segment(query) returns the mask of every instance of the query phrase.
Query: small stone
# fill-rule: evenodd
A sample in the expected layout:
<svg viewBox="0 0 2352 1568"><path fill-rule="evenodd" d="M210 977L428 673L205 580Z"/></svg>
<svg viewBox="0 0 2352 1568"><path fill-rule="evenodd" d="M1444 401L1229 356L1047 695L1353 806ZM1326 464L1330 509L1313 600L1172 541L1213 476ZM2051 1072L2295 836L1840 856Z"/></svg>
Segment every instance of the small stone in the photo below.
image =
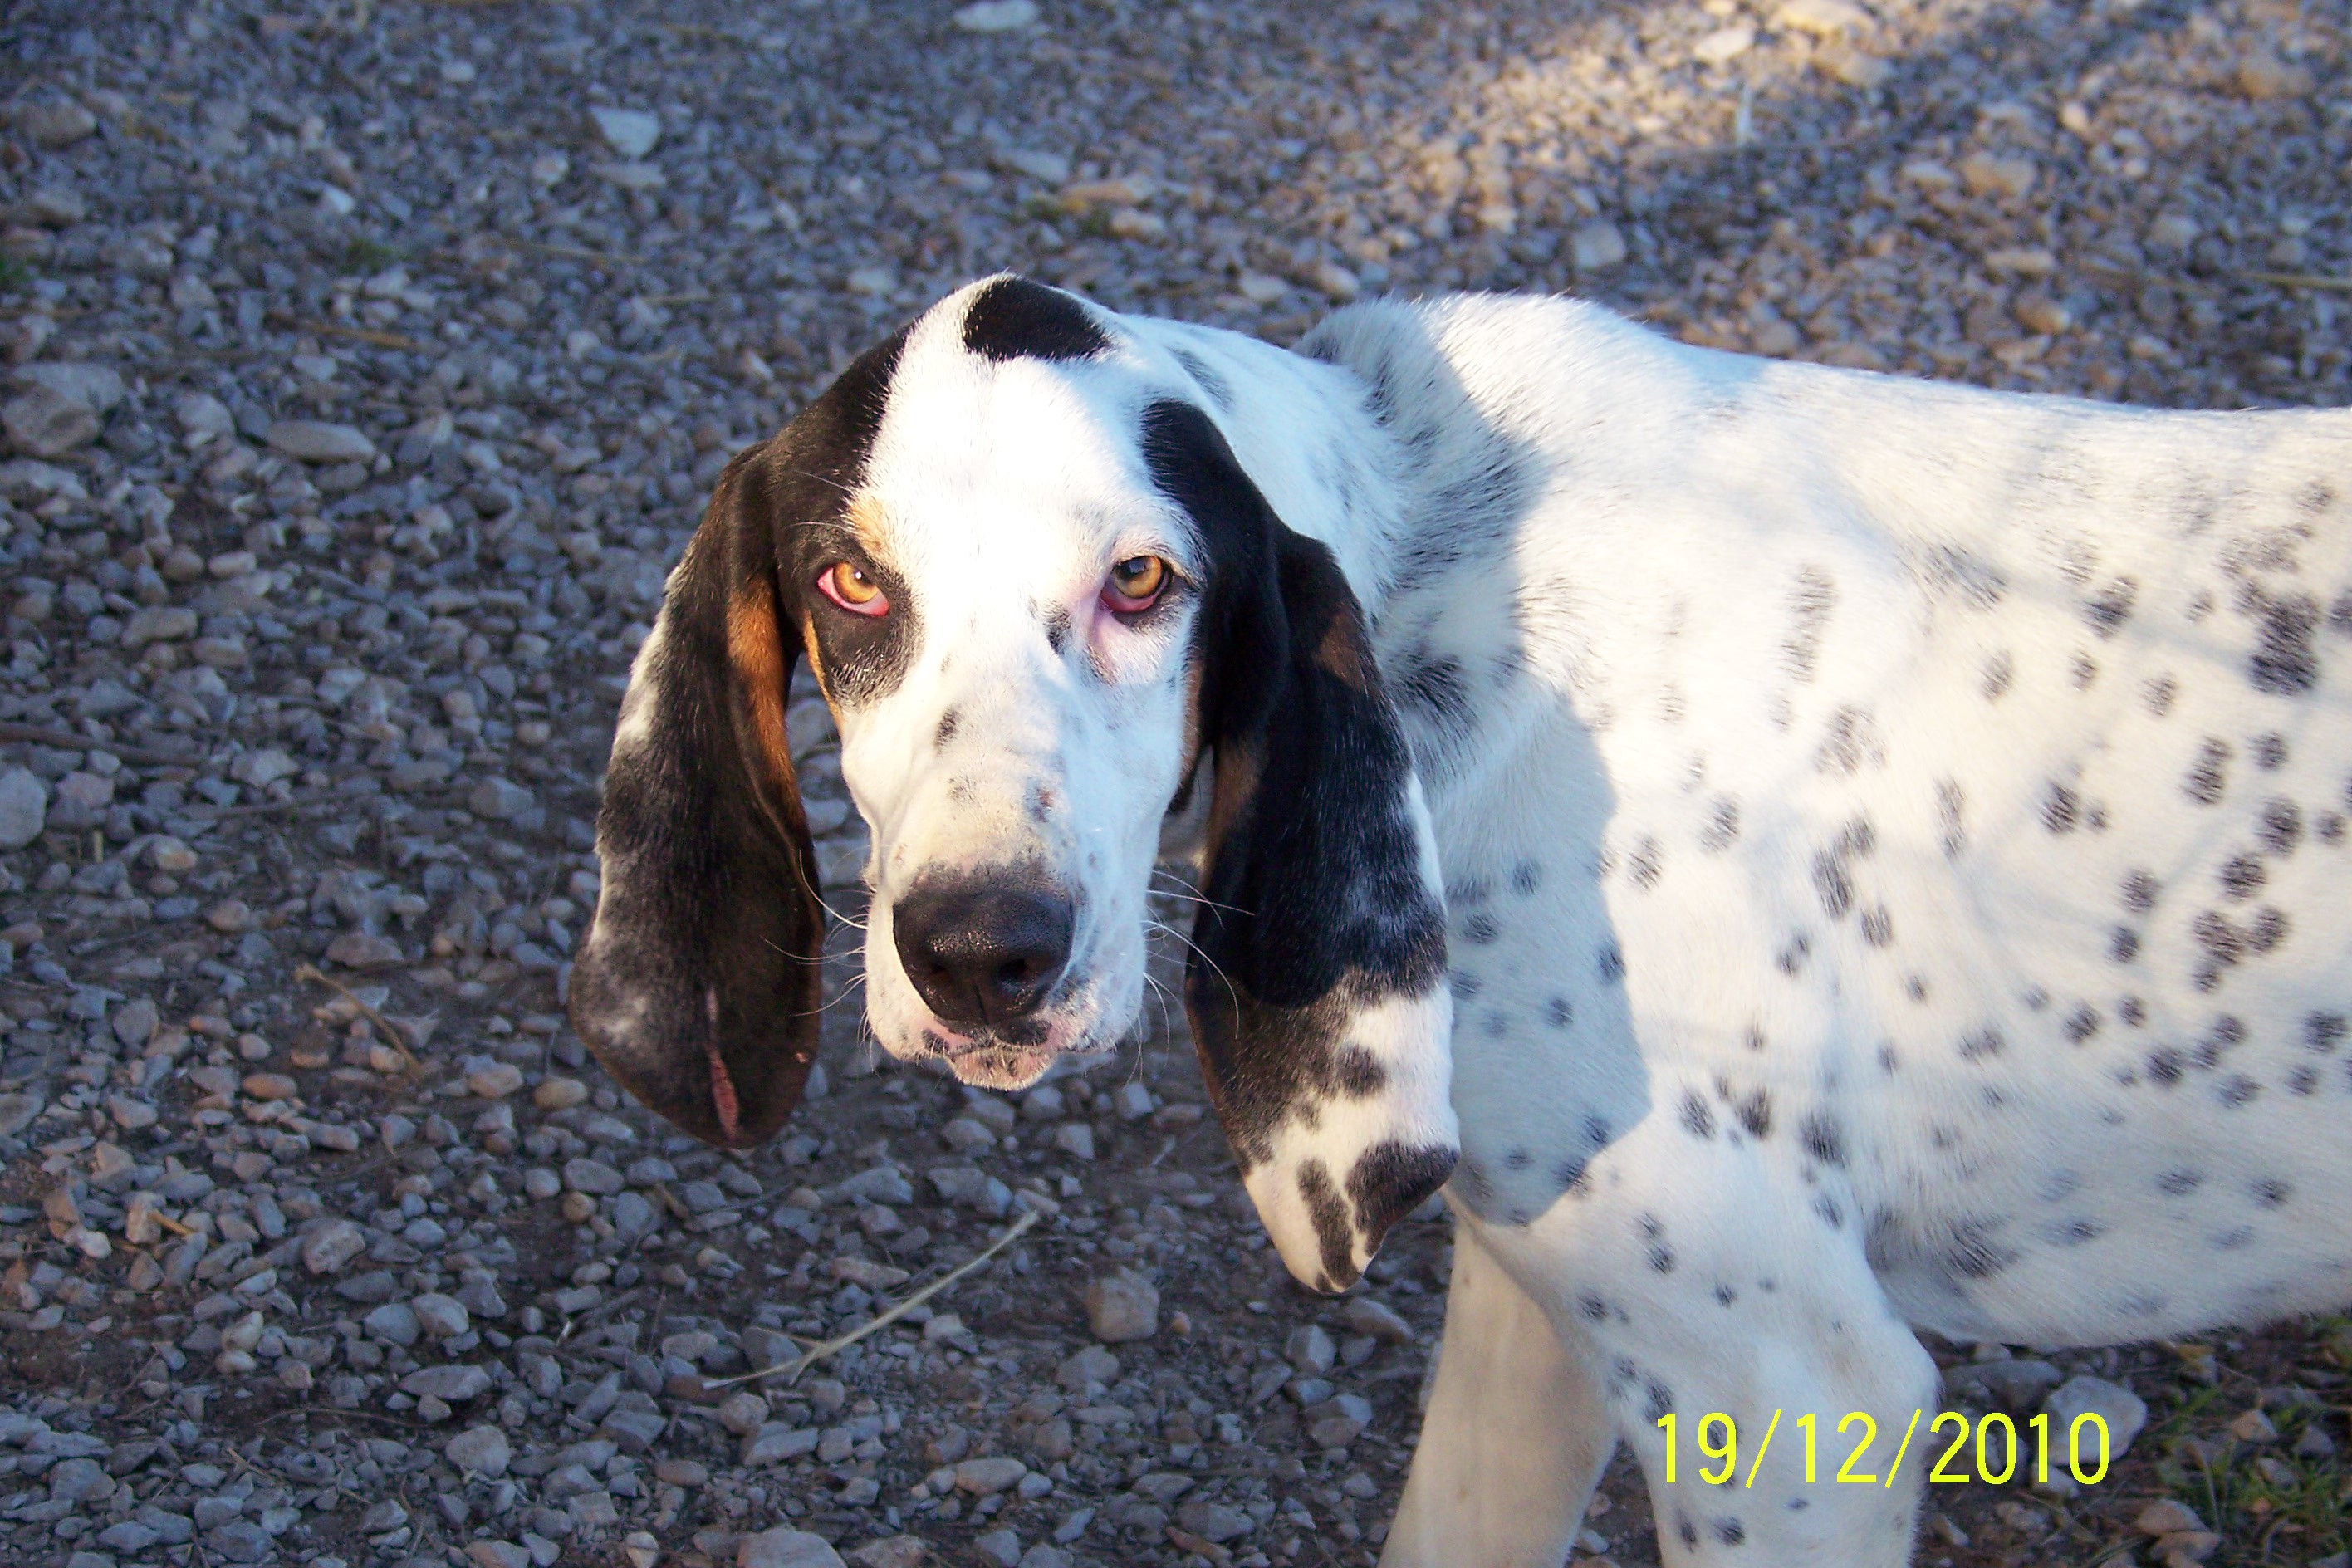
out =
<svg viewBox="0 0 2352 1568"><path fill-rule="evenodd" d="M957 9L953 14L953 24L961 30L979 34L1007 32L1031 26L1038 20L1040 13L1036 0L979 0Z"/></svg>
<svg viewBox="0 0 2352 1568"><path fill-rule="evenodd" d="M1150 1115L1154 1108L1151 1091L1142 1083L1129 1079L1112 1094L1113 1110L1121 1121L1130 1122L1139 1121Z"/></svg>
<svg viewBox="0 0 2352 1568"><path fill-rule="evenodd" d="M1018 1568L1021 1552L1021 1543L1017 1533L1008 1527L985 1533L974 1539L971 1544L975 1553L996 1568Z"/></svg>
<svg viewBox="0 0 2352 1568"><path fill-rule="evenodd" d="M1092 1127L1084 1121L1069 1121L1056 1125L1051 1140L1055 1147L1078 1160L1092 1161L1097 1155Z"/></svg>
<svg viewBox="0 0 2352 1568"><path fill-rule="evenodd" d="M479 1425L451 1437L444 1448L445 1458L462 1472L494 1479L505 1474L512 1458L511 1444L504 1432L496 1426Z"/></svg>
<svg viewBox="0 0 2352 1568"><path fill-rule="evenodd" d="M2200 1516L2189 1505L2171 1499L2163 1499L2149 1504L2134 1518L2134 1528L2145 1536L2158 1537L2174 1533L2202 1531L2207 1528Z"/></svg>
<svg viewBox="0 0 2352 1568"><path fill-rule="evenodd" d="M549 1077L541 1081L532 1091L533 1105L543 1110L555 1110L570 1109L585 1102L590 1094L585 1083L578 1079L563 1077Z"/></svg>
<svg viewBox="0 0 2352 1568"><path fill-rule="evenodd" d="M1331 1370L1337 1359L1337 1348L1329 1333L1319 1325L1308 1324L1293 1331L1286 1343L1286 1358L1303 1376L1319 1377Z"/></svg>
<svg viewBox="0 0 2352 1568"><path fill-rule="evenodd" d="M967 1459L954 1466L954 1488L972 1495L983 1497L1003 1491L1016 1485L1028 1472L1028 1467L1018 1459L1001 1456Z"/></svg>
<svg viewBox="0 0 2352 1568"><path fill-rule="evenodd" d="M562 1179L552 1171L543 1167L532 1167L525 1172L523 1184L526 1195L535 1201L543 1201L554 1197L562 1189Z"/></svg>
<svg viewBox="0 0 2352 1568"><path fill-rule="evenodd" d="M494 1100L503 1099L516 1092L522 1087L523 1076L520 1068L513 1064L492 1059L480 1062L469 1068L465 1078L466 1086L477 1097Z"/></svg>
<svg viewBox="0 0 2352 1568"><path fill-rule="evenodd" d="M814 1453L821 1438L821 1432L815 1427L793 1427L783 1423L768 1423L745 1442L740 1455L740 1462L746 1467L781 1463Z"/></svg>
<svg viewBox="0 0 2352 1568"><path fill-rule="evenodd" d="M1630 254L1627 240L1616 225L1605 219L1597 219L1580 226L1571 233L1570 249L1575 269L1581 274L1605 271L1622 264Z"/></svg>
<svg viewBox="0 0 2352 1568"><path fill-rule="evenodd" d="M1195 1500L1181 1505L1176 1511L1177 1522L1188 1531L1214 1544L1221 1544L1248 1535L1255 1527L1255 1522L1249 1514L1224 1503L1205 1500Z"/></svg>
<svg viewBox="0 0 2352 1568"><path fill-rule="evenodd" d="M0 407L0 426L18 449L37 458L58 458L96 439L102 426L100 416L86 405L45 386L36 385Z"/></svg>
<svg viewBox="0 0 2352 1568"><path fill-rule="evenodd" d="M35 841L45 828L48 794L38 778L26 768L14 767L0 773L0 848L18 849Z"/></svg>
<svg viewBox="0 0 2352 1568"><path fill-rule="evenodd" d="M736 1547L735 1568L846 1568L839 1555L823 1537L786 1528L779 1528L740 1537Z"/></svg>
<svg viewBox="0 0 2352 1568"><path fill-rule="evenodd" d="M2265 1412L2258 1407L2248 1409L2228 1424L2227 1430L2241 1442L2252 1445L2263 1445L2275 1442L2279 1435L2274 1425Z"/></svg>
<svg viewBox="0 0 2352 1568"><path fill-rule="evenodd" d="M112 1496L117 1485L97 1460L87 1458L68 1458L51 1467L47 1478L51 1499L77 1503L100 1501Z"/></svg>
<svg viewBox="0 0 2352 1568"><path fill-rule="evenodd" d="M596 106L589 113L604 142L622 158L634 161L646 158L658 143L664 128L657 115L648 111Z"/></svg>
<svg viewBox="0 0 2352 1568"><path fill-rule="evenodd" d="M1692 47L1692 58L1704 67L1727 64L1748 52L1755 43L1756 32L1751 26L1732 26L1714 30L1701 37Z"/></svg>
<svg viewBox="0 0 2352 1568"><path fill-rule="evenodd" d="M2098 1415L2107 1427L2110 1461L2123 1458L2147 1422L2147 1405L2129 1389L2106 1380L2090 1376L2076 1376L2054 1390L2042 1407L2054 1421L2053 1444L2059 1432L2071 1433L2074 1420L2085 1415ZM2094 1431L2086 1423L2083 1446L2084 1453L2096 1453Z"/></svg>
<svg viewBox="0 0 2352 1568"><path fill-rule="evenodd" d="M2038 179L2038 166L2032 158L2021 154L2000 154L1979 151L1962 160L1957 170L1961 184L1973 195L1990 196L2007 203L2020 202L2032 191Z"/></svg>
<svg viewBox="0 0 2352 1568"><path fill-rule="evenodd" d="M595 1196L610 1195L621 1192L626 1184L623 1173L609 1164L584 1157L575 1157L565 1162L562 1172L565 1184L572 1191Z"/></svg>
<svg viewBox="0 0 2352 1568"><path fill-rule="evenodd" d="M422 1327L413 1308L405 1302L387 1302L371 1310L362 1320L362 1325L373 1337L404 1347L415 1344L422 1334Z"/></svg>
<svg viewBox="0 0 2352 1568"><path fill-rule="evenodd" d="M304 1238L299 1253L304 1268L312 1275L331 1275L339 1272L367 1249L366 1235L357 1224L348 1219L337 1218L327 1221Z"/></svg>
<svg viewBox="0 0 2352 1568"><path fill-rule="evenodd" d="M121 645L127 650L135 650L152 643L182 641L194 637L199 628L198 616L192 608L166 605L144 606L134 612L129 619L121 637Z"/></svg>
<svg viewBox="0 0 2352 1568"><path fill-rule="evenodd" d="M424 1333L436 1340L451 1338L467 1333L470 1328L470 1317L466 1308L452 1297L437 1293L425 1293L415 1297L409 1303Z"/></svg>
<svg viewBox="0 0 2352 1568"><path fill-rule="evenodd" d="M1772 13L1773 23L1783 29L1804 32L1824 39L1869 30L1873 21L1868 13L1847 0L1784 0Z"/></svg>
<svg viewBox="0 0 2352 1568"><path fill-rule="evenodd" d="M265 1102L292 1100L298 1097L300 1086L292 1077L282 1073L257 1071L247 1075L240 1085L243 1093L249 1099Z"/></svg>
<svg viewBox="0 0 2352 1568"><path fill-rule="evenodd" d="M940 1137L943 1143L955 1152L967 1154L987 1151L995 1148L996 1135L976 1119L967 1116L959 1116L950 1121L941 1131Z"/></svg>
<svg viewBox="0 0 2352 1568"><path fill-rule="evenodd" d="M16 111L16 128L37 145L49 150L69 146L93 134L99 126L96 117L80 104L50 102L26 105Z"/></svg>
<svg viewBox="0 0 2352 1568"><path fill-rule="evenodd" d="M496 777L480 781L467 796L467 808L476 815L495 821L509 821L531 809L535 798L530 790L505 779Z"/></svg>
<svg viewBox="0 0 2352 1568"><path fill-rule="evenodd" d="M241 899L231 898L215 902L205 913L205 922L224 934L238 934L253 929L254 918L250 907Z"/></svg>
<svg viewBox="0 0 2352 1568"><path fill-rule="evenodd" d="M926 1568L936 1561L929 1544L920 1538L910 1535L900 1535L872 1542L853 1551L848 1559L855 1568Z"/></svg>
<svg viewBox="0 0 2352 1568"><path fill-rule="evenodd" d="M655 1477L659 1483L688 1489L698 1489L707 1484L709 1479L709 1467L700 1461L683 1458L667 1457L655 1463Z"/></svg>
<svg viewBox="0 0 2352 1568"><path fill-rule="evenodd" d="M1122 1269L1090 1281L1083 1295L1090 1331L1104 1343L1131 1342L1150 1338L1159 1330L1159 1292L1150 1280L1130 1270Z"/></svg>
<svg viewBox="0 0 2352 1568"><path fill-rule="evenodd" d="M403 1392L420 1398L429 1395L452 1405L472 1400L488 1392L493 1384L488 1374L482 1367L467 1364L446 1364L420 1369L404 1378L399 1386Z"/></svg>
<svg viewBox="0 0 2352 1568"><path fill-rule="evenodd" d="M2021 295L2011 310L2022 326L2034 332L2053 336L2068 331L2074 321L2072 312L2065 305L2048 295L2034 291Z"/></svg>
<svg viewBox="0 0 2352 1568"><path fill-rule="evenodd" d="M273 450L300 461L317 464L364 463L372 461L378 453L368 437L352 426L325 422L298 420L276 422L268 428L265 440Z"/></svg>
<svg viewBox="0 0 2352 1568"><path fill-rule="evenodd" d="M331 963L356 971L373 971L397 967L405 960L397 942L387 936L362 931L352 931L340 934L330 944L325 957Z"/></svg>
<svg viewBox="0 0 2352 1568"><path fill-rule="evenodd" d="M534 1559L530 1552L522 1545L501 1540L473 1541L466 1549L466 1556L476 1568L532 1568Z"/></svg>
<svg viewBox="0 0 2352 1568"><path fill-rule="evenodd" d="M1020 1558L1017 1568L1075 1568L1075 1561L1070 1554L1057 1546L1042 1542L1033 1546Z"/></svg>
<svg viewBox="0 0 2352 1568"><path fill-rule="evenodd" d="M1107 1387L1117 1381L1120 1371L1120 1362L1115 1354L1098 1346L1088 1346L1066 1359L1056 1370L1056 1381L1060 1386L1074 1392L1082 1391L1088 1384L1097 1384Z"/></svg>
<svg viewBox="0 0 2352 1568"><path fill-rule="evenodd" d="M2286 62L2265 51L2257 51L2248 56L2238 68L2234 77L2234 85L2242 97L2257 101L2309 95L2316 85L2314 73L2305 67Z"/></svg>
<svg viewBox="0 0 2352 1568"><path fill-rule="evenodd" d="M1356 1332L1391 1343L1408 1343L1415 1337L1410 1324L1391 1308L1370 1297L1358 1296L1349 1301L1342 1314L1347 1326Z"/></svg>

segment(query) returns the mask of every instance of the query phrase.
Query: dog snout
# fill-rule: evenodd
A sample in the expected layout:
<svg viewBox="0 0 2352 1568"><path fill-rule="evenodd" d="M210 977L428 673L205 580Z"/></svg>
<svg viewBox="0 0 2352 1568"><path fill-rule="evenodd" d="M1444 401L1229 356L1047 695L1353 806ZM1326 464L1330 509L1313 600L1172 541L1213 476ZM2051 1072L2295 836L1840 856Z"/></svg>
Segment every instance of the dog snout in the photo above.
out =
<svg viewBox="0 0 2352 1568"><path fill-rule="evenodd" d="M918 994L942 1022L958 1026L999 1026L1034 1013L1046 998L1068 963L1075 923L1074 900L1032 876L984 876L919 879L895 905L893 920L898 954Z"/></svg>

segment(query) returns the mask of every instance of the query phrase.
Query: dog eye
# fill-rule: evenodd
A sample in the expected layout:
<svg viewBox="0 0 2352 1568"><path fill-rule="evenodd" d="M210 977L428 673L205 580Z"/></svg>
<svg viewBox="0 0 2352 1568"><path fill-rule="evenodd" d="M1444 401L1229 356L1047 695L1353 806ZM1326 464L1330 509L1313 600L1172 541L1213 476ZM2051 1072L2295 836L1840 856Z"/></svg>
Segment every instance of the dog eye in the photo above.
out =
<svg viewBox="0 0 2352 1568"><path fill-rule="evenodd" d="M1155 555L1139 555L1117 563L1110 571L1102 594L1103 604L1116 613L1134 614L1149 608L1158 599L1168 581L1171 571L1165 560Z"/></svg>
<svg viewBox="0 0 2352 1568"><path fill-rule="evenodd" d="M880 586L864 569L847 560L831 565L819 576L818 585L822 593L835 604L854 614L868 616L879 616L887 613L890 604Z"/></svg>

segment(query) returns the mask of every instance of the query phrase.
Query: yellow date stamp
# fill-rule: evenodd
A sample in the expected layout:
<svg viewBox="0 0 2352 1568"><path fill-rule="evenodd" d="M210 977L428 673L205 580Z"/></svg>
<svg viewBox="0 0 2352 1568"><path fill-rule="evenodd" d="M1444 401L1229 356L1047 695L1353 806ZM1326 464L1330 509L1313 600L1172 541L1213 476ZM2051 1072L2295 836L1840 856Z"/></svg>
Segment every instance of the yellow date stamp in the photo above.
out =
<svg viewBox="0 0 2352 1568"><path fill-rule="evenodd" d="M2030 1416L2022 1430L2010 1415L1997 1412L1973 1418L1962 1412L1944 1411L1928 1419L1926 1411L1916 1410L1883 1472L1877 1468L1878 1421L1867 1412L1851 1411L1838 1421L1834 1433L1844 1456L1832 1479L1835 1483L1894 1487L1924 1419L1930 1434L1917 1463L1928 1463L1924 1449L1944 1444L1925 1477L1930 1484L2006 1484L2025 1466L2036 1485L2050 1481L2054 1443L2063 1443L2063 1470L2084 1487L2096 1484L2107 1475L2110 1453L2108 1426L2095 1411L2076 1415L2061 1435L2048 1413ZM1701 1460L1696 1477L1709 1486L1732 1485L1741 1470L1738 1423L1717 1411L1701 1416L1692 1436ZM1792 1420L1802 1446L1804 1482L1813 1484L1823 1479L1819 1415L1805 1412ZM1683 1433L1679 1415L1671 1413L1655 1422L1665 1436L1664 1481L1677 1483ZM1752 1489L1785 1414L1776 1408L1738 1484Z"/></svg>

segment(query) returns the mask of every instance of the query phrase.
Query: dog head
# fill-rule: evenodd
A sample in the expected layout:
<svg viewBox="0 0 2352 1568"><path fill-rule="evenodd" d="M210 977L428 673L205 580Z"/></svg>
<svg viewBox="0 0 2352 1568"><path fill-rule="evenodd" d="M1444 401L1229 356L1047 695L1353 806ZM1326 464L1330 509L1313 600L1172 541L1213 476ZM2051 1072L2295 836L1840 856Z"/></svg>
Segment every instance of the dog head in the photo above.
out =
<svg viewBox="0 0 2352 1568"><path fill-rule="evenodd" d="M1426 807L1372 658L1362 608L1329 548L1285 522L1209 408L1201 359L1172 347L1161 324L1125 321L1041 285L1000 277L958 293L857 362L782 433L735 458L676 573L623 701L600 828L604 891L572 980L580 1033L631 1090L698 1136L740 1146L767 1137L796 1101L814 1052L823 915L782 720L792 660L804 653L841 731L843 777L872 833L866 1011L883 1047L902 1058L941 1058L965 1083L1017 1089L1065 1054L1107 1051L1136 1024L1144 1002L1149 888L1166 819L1206 784L1186 1000L1207 1081L1261 1215L1296 1276L1328 1290L1353 1281L1391 1223L1444 1183L1454 1158L1441 887ZM1245 450L1278 451L1281 432L1234 428Z"/></svg>

